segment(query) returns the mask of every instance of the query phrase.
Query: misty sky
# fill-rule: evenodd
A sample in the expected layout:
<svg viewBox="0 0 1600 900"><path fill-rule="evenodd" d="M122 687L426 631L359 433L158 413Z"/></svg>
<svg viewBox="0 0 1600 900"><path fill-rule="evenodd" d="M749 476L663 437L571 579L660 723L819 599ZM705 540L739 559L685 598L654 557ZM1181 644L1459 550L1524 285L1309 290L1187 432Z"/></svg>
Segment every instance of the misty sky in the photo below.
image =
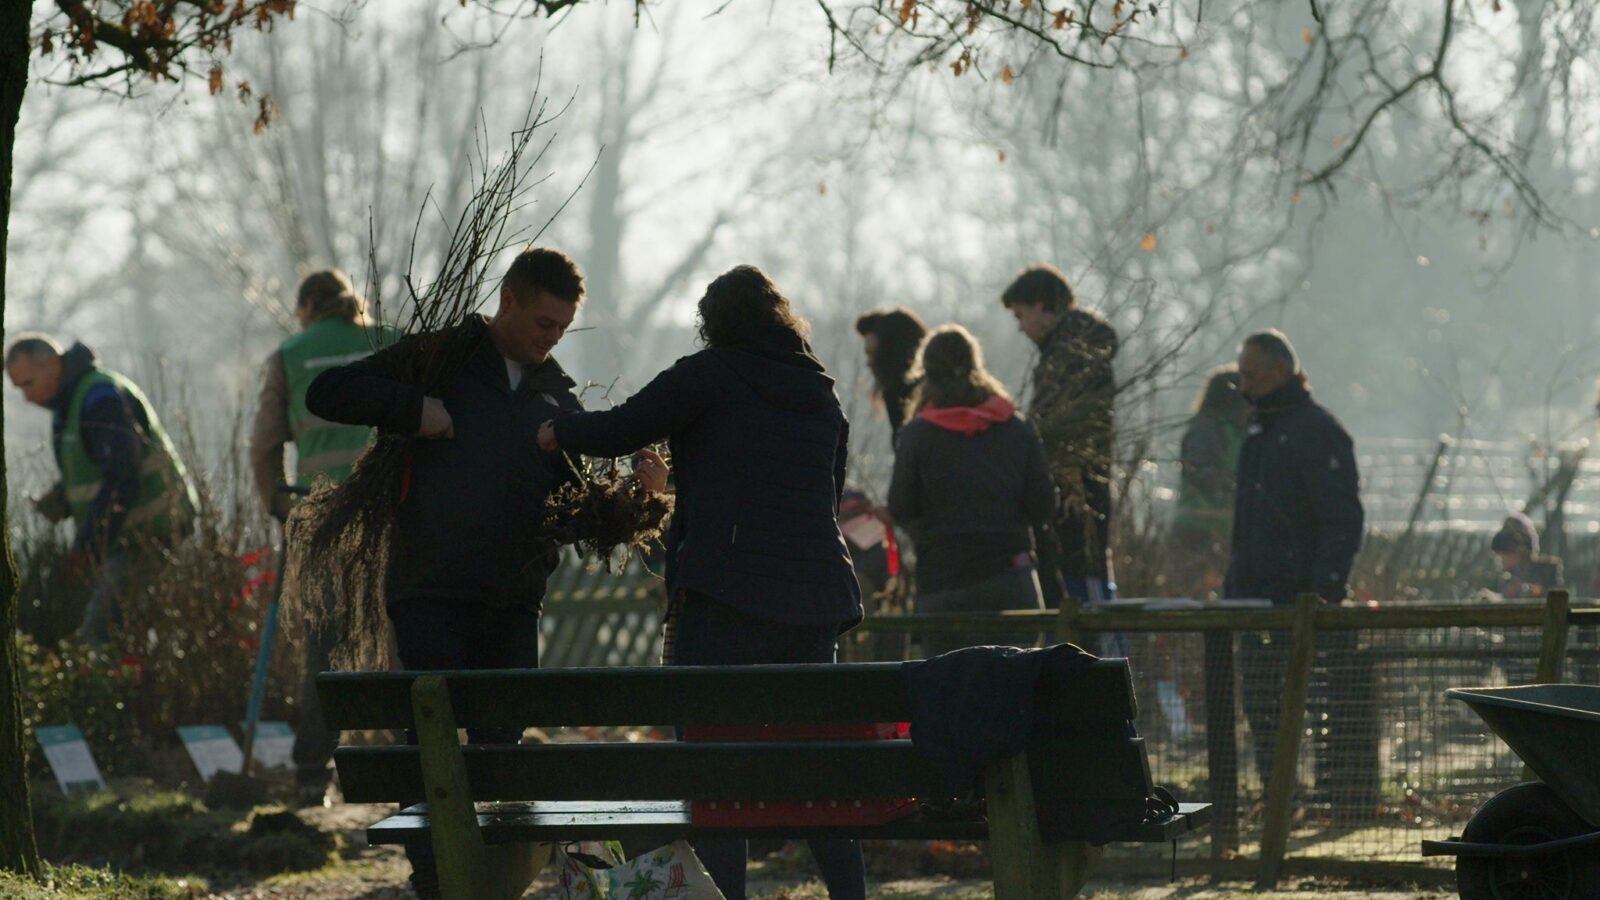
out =
<svg viewBox="0 0 1600 900"><path fill-rule="evenodd" d="M765 267L815 325L817 351L838 378L864 458L887 453L887 425L873 416L851 319L872 306L907 304L933 324L959 320L983 338L992 369L1022 392L1033 352L996 298L1023 264L1052 261L1124 332L1122 421L1157 462L1173 458L1184 412L1206 369L1231 358L1239 337L1256 327L1281 326L1297 344L1317 394L1373 452L1408 453L1445 431L1491 442L1492 475L1472 491L1512 502L1526 492L1529 437L1569 442L1591 437L1600 351L1595 265L1594 122L1550 110L1526 166L1568 221L1527 238L1524 207L1491 191L1458 198L1406 190L1438 163L1441 137L1424 104L1380 122L1336 196L1295 188L1247 162L1226 126L1250 92L1227 19L1196 37L1187 68L1093 74L1017 51L1014 81L933 66L881 73L849 57L827 71L828 32L806 3L662 4L636 28L629 3L582 8L560 21L502 21L450 4L396 1L328 12L302 5L296 22L244 40L226 64L228 90L212 98L203 80L140 90L137 98L33 85L20 124L6 329L45 329L92 345L109 364L142 379L167 416L188 422L214 476L222 476L236 416L252 402L257 367L285 334L294 281L308 268L335 263L366 279L371 221L381 294L396 302L415 223L423 277L480 149L497 156L539 87L564 112L551 126L543 181L519 226L538 228L570 194L572 200L542 239L571 252L588 271L592 295L558 355L576 377L624 395L693 346L692 307L708 278L738 262ZM1507 2L1504 23L1478 22L1456 62L1467 114L1489 123L1514 116L1500 98L1518 51L1517 6ZM31 490L47 471L47 418L9 388L6 433L14 483ZM1304 4L1292 4L1255 37L1297 53ZM259 108L236 99L239 78L276 98L282 113L260 136L251 130ZM1385 476L1383 492L1409 497L1421 472ZM1350 132L1336 121L1315 133L1325 156ZM1574 80L1592 88L1596 71L1585 63Z"/></svg>

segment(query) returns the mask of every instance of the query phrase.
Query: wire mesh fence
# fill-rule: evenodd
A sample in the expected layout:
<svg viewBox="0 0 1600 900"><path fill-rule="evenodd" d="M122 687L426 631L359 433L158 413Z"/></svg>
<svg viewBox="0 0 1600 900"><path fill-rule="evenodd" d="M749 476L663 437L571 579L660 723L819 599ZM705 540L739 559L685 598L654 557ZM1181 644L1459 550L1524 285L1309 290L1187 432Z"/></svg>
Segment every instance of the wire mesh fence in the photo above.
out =
<svg viewBox="0 0 1600 900"><path fill-rule="evenodd" d="M1523 780L1522 763L1468 708L1444 697L1447 688L1531 683L1538 677L1546 611L1540 603L1463 603L1393 603L1378 611L1355 607L1334 610L1343 617L1317 625L1284 851L1291 865L1330 862L1381 867L1450 866L1449 859L1423 861L1419 842L1458 834L1474 810L1498 791ZM1176 852L1196 865L1212 859L1258 859L1268 810L1268 779L1280 733L1278 706L1285 692L1289 630L1286 610L1161 608L1172 603L1129 601L1116 604L1107 612L871 617L841 642L841 659L886 661L922 657L919 634L929 629L964 632L973 642L1038 646L1066 636L1092 647L1112 626L1125 637L1140 705L1138 728L1146 742L1153 780L1176 790L1181 798L1215 803L1217 813L1207 838L1180 844ZM637 568L606 576L572 567L553 583L543 623L542 657L547 666L656 664L663 604L658 579ZM1600 682L1600 647L1594 625L1571 629L1562 661L1566 681ZM1123 846L1111 849L1112 856L1165 858L1166 849Z"/></svg>
<svg viewBox="0 0 1600 900"><path fill-rule="evenodd" d="M1443 698L1449 687L1532 682L1539 651L1538 627L1468 628L1321 631L1318 635L1304 718L1297 790L1288 841L1288 856L1367 861L1416 862L1420 840L1454 835L1478 805L1498 790L1520 780L1520 764L1466 708ZM1214 855L1258 855L1285 673L1287 634L1282 631L1243 631L1223 634L1155 633L1138 636L1130 648L1141 683L1141 731L1149 746L1153 778L1187 796L1210 799L1219 807L1210 849ZM1233 654L1231 697L1207 676L1206 641ZM1232 803L1223 795L1232 772Z"/></svg>
<svg viewBox="0 0 1600 900"><path fill-rule="evenodd" d="M1285 856L1290 864L1385 867L1450 866L1449 859L1423 862L1419 842L1458 834L1475 809L1499 791L1523 780L1522 763L1466 706L1444 698L1447 688L1532 683L1538 677L1546 611L1541 605L1411 604L1376 610L1345 608L1317 626L1304 708L1299 713L1300 742L1285 837ZM1209 612L1146 610L1139 601L1123 601L1107 620L1124 632L1140 704L1139 731L1145 739L1154 782L1173 788L1182 799L1209 801L1216 806L1209 839L1178 845L1180 858L1259 859L1268 815L1268 782L1281 735L1280 706L1290 679L1286 611L1220 610ZM902 635L909 656L918 656L917 632L922 629L969 631L1023 645L1038 643L1053 614L869 619L850 648L860 659L886 644L872 633ZM1562 663L1566 680L1595 679L1600 657L1591 626L1571 630ZM1091 612L1065 627L1087 645L1098 635ZM1111 856L1165 858L1168 848L1108 847Z"/></svg>

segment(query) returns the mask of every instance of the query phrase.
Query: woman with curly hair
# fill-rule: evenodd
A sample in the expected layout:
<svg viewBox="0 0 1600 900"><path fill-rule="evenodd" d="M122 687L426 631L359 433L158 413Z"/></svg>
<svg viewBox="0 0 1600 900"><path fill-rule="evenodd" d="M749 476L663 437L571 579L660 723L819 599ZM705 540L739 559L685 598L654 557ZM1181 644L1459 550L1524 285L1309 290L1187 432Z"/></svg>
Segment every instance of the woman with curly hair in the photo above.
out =
<svg viewBox="0 0 1600 900"><path fill-rule="evenodd" d="M676 474L676 507L666 539L666 584L670 594L668 663L675 665L729 665L833 662L838 635L861 619L861 602L849 555L836 521L844 480L848 427L829 376L806 342L808 328L773 282L756 267L740 265L712 281L699 303L699 330L705 349L677 361L624 403L611 410L562 414L541 428L543 448L614 458L666 439ZM865 900L865 874L858 841L812 840L811 847L833 900ZM728 900L745 897L746 841L721 839L695 842L695 850Z"/></svg>

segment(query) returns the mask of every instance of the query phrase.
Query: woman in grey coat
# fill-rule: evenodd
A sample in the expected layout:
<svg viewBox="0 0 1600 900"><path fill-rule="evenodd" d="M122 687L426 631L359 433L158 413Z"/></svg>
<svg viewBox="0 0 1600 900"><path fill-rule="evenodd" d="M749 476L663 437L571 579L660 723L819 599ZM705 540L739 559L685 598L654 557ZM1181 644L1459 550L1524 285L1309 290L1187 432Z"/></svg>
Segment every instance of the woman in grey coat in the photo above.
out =
<svg viewBox="0 0 1600 900"><path fill-rule="evenodd" d="M1020 416L1001 383L985 369L981 349L973 336L958 324L938 328L924 343L919 354L920 384L911 404L915 416L900 430L889 498L890 512L914 536L918 559L916 608L919 613L970 612L1044 608L1035 567L1032 528L1046 523L1057 509L1057 495L1037 429ZM1014 640L1016 636L1003 634L953 636L929 634L923 642L927 656L965 646Z"/></svg>

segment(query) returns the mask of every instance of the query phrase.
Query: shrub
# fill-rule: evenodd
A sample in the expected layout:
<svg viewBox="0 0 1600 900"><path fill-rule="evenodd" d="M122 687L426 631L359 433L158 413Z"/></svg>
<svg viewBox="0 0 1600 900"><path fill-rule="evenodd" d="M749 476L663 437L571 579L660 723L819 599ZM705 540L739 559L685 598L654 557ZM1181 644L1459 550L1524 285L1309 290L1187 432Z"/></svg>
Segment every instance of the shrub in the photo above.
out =
<svg viewBox="0 0 1600 900"><path fill-rule="evenodd" d="M23 697L23 725L30 742L34 727L72 722L80 728L103 770L111 773L133 755L141 739L141 725L128 714L130 695L140 687L138 670L80 644L63 643L53 649L46 649L23 633L16 638ZM30 755L30 767L35 774L43 774L47 766L41 753Z"/></svg>
<svg viewBox="0 0 1600 900"><path fill-rule="evenodd" d="M64 530L28 523L17 536L17 551L23 576L20 622L25 726L77 723L105 772L170 777L173 773L137 767L153 757L178 746L175 725L217 723L235 726L243 717L265 609L273 591L274 554L255 552L270 543L264 521L236 461L231 468L204 473L192 466L201 498L194 536L171 548L151 555L131 572L129 590L119 606L120 620L107 647L97 652L84 646L73 636L82 620L88 585L64 578L59 565L67 546ZM280 636L275 646L263 717L294 720L302 677L301 654ZM231 460L243 459L242 442L235 433ZM42 772L42 759L35 757L32 770Z"/></svg>

